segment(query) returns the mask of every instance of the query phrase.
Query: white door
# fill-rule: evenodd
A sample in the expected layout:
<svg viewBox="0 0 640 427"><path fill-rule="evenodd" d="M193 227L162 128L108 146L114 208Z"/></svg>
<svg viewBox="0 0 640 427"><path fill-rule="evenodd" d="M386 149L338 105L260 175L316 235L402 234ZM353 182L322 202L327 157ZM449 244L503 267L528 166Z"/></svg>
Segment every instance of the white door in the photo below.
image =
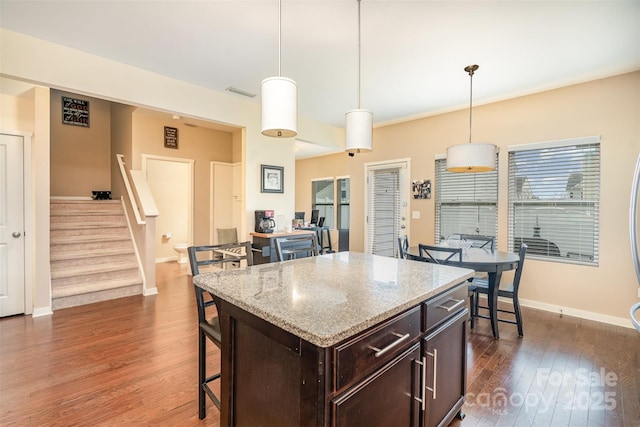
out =
<svg viewBox="0 0 640 427"><path fill-rule="evenodd" d="M410 191L408 183L409 171L409 159L388 162L372 163L365 164L366 181L367 185L366 198L366 208L367 216L366 220L365 245L367 253L393 257L398 257L398 237L409 233L407 216L408 212L408 203Z"/></svg>
<svg viewBox="0 0 640 427"><path fill-rule="evenodd" d="M20 136L1 134L0 139L0 317L23 313L25 312L25 286L24 215L23 161L24 139Z"/></svg>
<svg viewBox="0 0 640 427"><path fill-rule="evenodd" d="M156 262L165 261L176 258L177 254L173 248L174 245L182 243L193 244L192 232L193 228L193 171L194 161L189 159L183 159L146 155L142 155L142 162L149 187L158 209L159 214L156 220Z"/></svg>

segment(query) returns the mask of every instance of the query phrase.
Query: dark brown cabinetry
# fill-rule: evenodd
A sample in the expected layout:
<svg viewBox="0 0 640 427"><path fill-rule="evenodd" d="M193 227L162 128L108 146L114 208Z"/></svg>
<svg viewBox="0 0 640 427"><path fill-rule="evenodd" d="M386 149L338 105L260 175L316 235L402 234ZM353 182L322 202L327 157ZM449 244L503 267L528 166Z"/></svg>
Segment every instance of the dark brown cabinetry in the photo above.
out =
<svg viewBox="0 0 640 427"><path fill-rule="evenodd" d="M361 426L432 426L448 424L460 411L464 399L466 371L466 320L468 316L466 305L466 281L459 285L329 348L318 347L299 338L223 301L220 306L224 342L234 342L233 352L223 352L222 374L232 378L223 394L221 425L295 425L348 427Z"/></svg>

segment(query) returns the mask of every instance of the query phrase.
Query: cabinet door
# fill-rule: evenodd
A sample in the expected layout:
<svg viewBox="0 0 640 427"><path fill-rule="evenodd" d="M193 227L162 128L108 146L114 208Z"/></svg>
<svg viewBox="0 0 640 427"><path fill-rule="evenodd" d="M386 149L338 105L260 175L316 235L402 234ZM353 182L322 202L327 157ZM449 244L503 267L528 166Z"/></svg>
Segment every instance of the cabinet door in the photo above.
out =
<svg viewBox="0 0 640 427"><path fill-rule="evenodd" d="M424 342L423 354L427 369L426 382L426 408L424 416L424 425L428 427L434 426L447 425L460 410L464 400L466 385L466 328L468 316L468 310L464 309L427 337Z"/></svg>
<svg viewBox="0 0 640 427"><path fill-rule="evenodd" d="M420 368L416 362L420 360L420 345L417 343L368 377L331 401L332 417L332 425L337 427L378 426L416 426L419 421L419 403L415 398L419 392L420 382Z"/></svg>

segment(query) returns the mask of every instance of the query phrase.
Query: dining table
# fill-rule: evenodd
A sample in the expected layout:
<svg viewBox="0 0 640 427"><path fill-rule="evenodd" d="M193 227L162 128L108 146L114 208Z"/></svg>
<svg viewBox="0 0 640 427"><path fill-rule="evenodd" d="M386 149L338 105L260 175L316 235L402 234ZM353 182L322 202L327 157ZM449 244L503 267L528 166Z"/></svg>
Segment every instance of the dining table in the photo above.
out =
<svg viewBox="0 0 640 427"><path fill-rule="evenodd" d="M441 264L443 264L472 269L478 272L486 272L488 275L488 305L489 309L491 326L494 338L499 338L497 311L497 302L499 285L503 272L516 269L520 261L519 255L516 253L493 250L486 248L481 248L472 247L468 248L463 248L460 262L455 257L447 261L442 260ZM419 246L410 246L406 254L407 259L423 261L427 261L426 258L420 257ZM439 254L446 257L448 254L435 252L433 255L437 258ZM443 243L442 247L450 247Z"/></svg>

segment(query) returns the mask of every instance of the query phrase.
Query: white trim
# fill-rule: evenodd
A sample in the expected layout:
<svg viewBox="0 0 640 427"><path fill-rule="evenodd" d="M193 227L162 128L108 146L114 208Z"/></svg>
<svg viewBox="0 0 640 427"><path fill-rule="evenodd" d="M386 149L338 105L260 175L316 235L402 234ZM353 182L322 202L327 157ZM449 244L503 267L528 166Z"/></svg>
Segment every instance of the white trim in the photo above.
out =
<svg viewBox="0 0 640 427"><path fill-rule="evenodd" d="M633 329L635 329L630 319L625 317L624 318L593 312L558 305L545 303L537 301L525 299L520 299L520 304L522 307L526 307L553 313L564 316L565 315L602 323ZM499 297L498 300L510 304L512 300L509 298Z"/></svg>
<svg viewBox="0 0 640 427"><path fill-rule="evenodd" d="M367 170L374 170L383 169L391 167L396 167L403 168L408 170L411 162L411 158L401 158L399 159L395 159L386 161L382 161L370 162L364 164L365 174L365 178L367 175ZM410 180L410 176L408 176L409 182Z"/></svg>
<svg viewBox="0 0 640 427"><path fill-rule="evenodd" d="M83 201L87 201L94 200L90 197L86 196L50 196L50 200L56 200Z"/></svg>
<svg viewBox="0 0 640 427"><path fill-rule="evenodd" d="M344 179L350 179L350 175L340 175L342 176L337 176L336 175L335 180Z"/></svg>
<svg viewBox="0 0 640 427"><path fill-rule="evenodd" d="M35 243L33 236L32 220L33 216L32 197L32 133L28 132L22 132L23 140L23 188L24 198L23 202L24 216L23 222L24 228L24 284L25 288L24 292L25 314L30 314L34 311L33 304L33 261L32 254ZM49 314L53 312L48 308Z"/></svg>
<svg viewBox="0 0 640 427"><path fill-rule="evenodd" d="M53 312L50 306L46 306L48 307L38 307L33 309L32 317L34 318L53 314Z"/></svg>
<svg viewBox="0 0 640 427"><path fill-rule="evenodd" d="M137 243L131 226L131 222L127 211L127 207L125 201L124 196L121 196L120 200L124 215L126 220L130 238L134 248L134 252L138 266L138 269L142 277L142 283L143 295L147 295L147 282L146 275L143 263L139 252ZM153 294L157 293L157 289L155 293Z"/></svg>
<svg viewBox="0 0 640 427"><path fill-rule="evenodd" d="M335 181L335 177L331 176L328 177L314 178L311 179L312 184L313 182L322 181L326 181L330 180Z"/></svg>
<svg viewBox="0 0 640 427"><path fill-rule="evenodd" d="M434 160L442 160L446 159L446 153L439 153L434 155Z"/></svg>
<svg viewBox="0 0 640 427"><path fill-rule="evenodd" d="M600 135L595 135L591 136L581 137L559 140L555 140L531 143L526 144L512 145L507 147L508 152L512 152L537 149L554 148L575 145L582 145L587 144L600 143L601 139Z"/></svg>

